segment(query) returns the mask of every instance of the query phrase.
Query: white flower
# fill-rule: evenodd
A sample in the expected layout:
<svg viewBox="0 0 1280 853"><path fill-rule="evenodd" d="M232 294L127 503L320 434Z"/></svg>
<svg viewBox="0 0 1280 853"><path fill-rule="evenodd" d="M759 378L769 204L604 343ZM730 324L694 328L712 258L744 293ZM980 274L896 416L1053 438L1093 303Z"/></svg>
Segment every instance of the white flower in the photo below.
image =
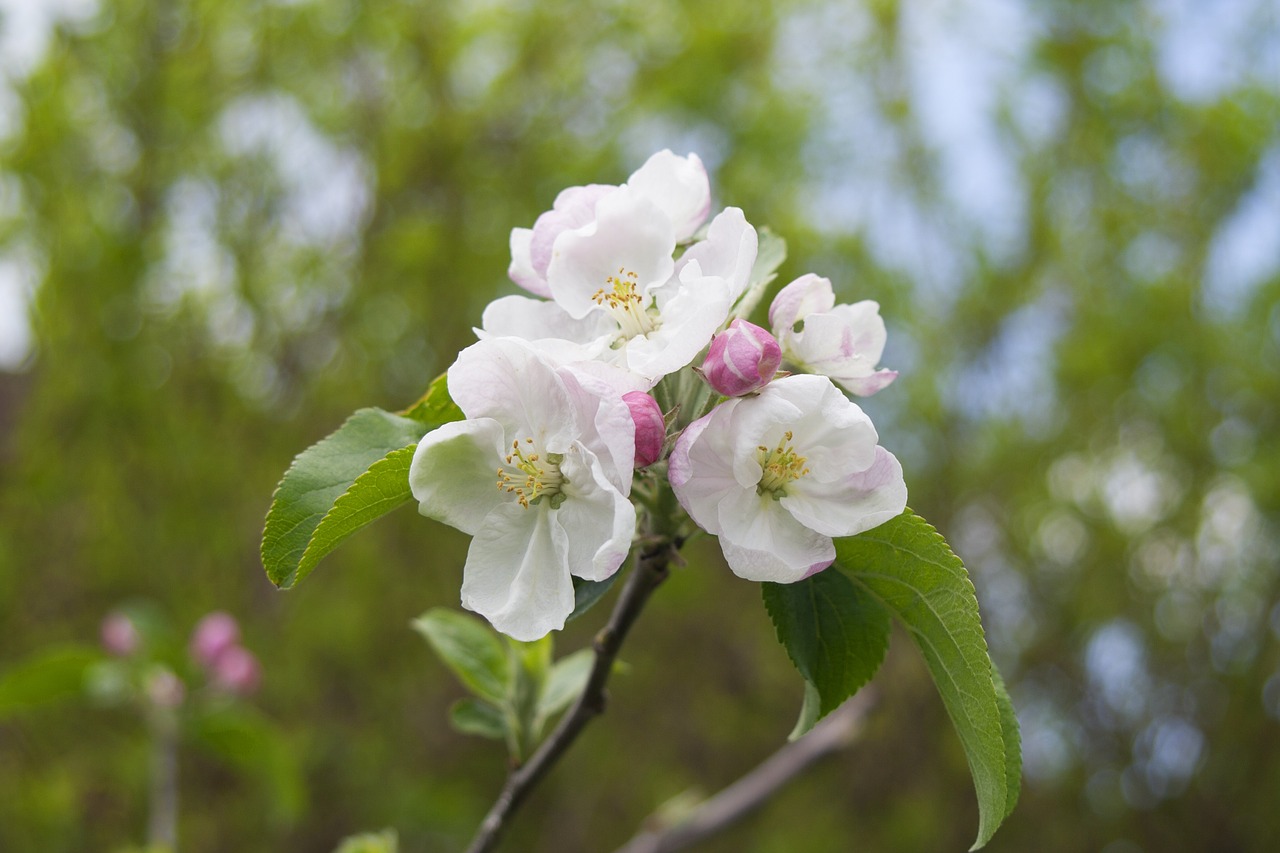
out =
<svg viewBox="0 0 1280 853"><path fill-rule="evenodd" d="M448 391L468 419L439 427L420 440L408 476L420 512L473 535L466 562L461 593L463 606L484 616L500 631L518 640L531 641L563 626L575 603L571 576L598 581L613 575L628 554L636 525L635 511L628 499L633 471L635 427L628 406L613 389L591 376L552 363L525 343L514 339L486 339L462 351L448 373Z"/></svg>
<svg viewBox="0 0 1280 853"><path fill-rule="evenodd" d="M710 225L707 239L691 246L677 265L672 256L678 242L690 236L706 215L707 191L704 171L694 155L686 159L664 152L655 156L622 187L576 187L557 198L556 209L543 215L531 233L513 235L513 277L531 291L551 297L552 303L515 295L493 301L484 312L481 335L511 336L537 342L539 348L562 360L601 360L623 368L645 379L648 387L691 362L727 318L732 303L744 292L757 249L757 234L737 208L726 208Z"/></svg>
<svg viewBox="0 0 1280 853"><path fill-rule="evenodd" d="M597 203L622 187L593 184L564 189L557 197L551 210L541 214L532 229L517 228L512 231L510 242L512 261L508 271L513 281L531 292L544 297L552 296L547 277L556 242L562 233L590 226L595 219ZM624 187L658 206L672 227L676 240L684 240L693 235L705 219L710 207L710 191L706 170L695 153L682 158L665 149L650 157L642 167L630 176Z"/></svg>
<svg viewBox="0 0 1280 853"><path fill-rule="evenodd" d="M906 506L906 488L899 462L878 444L878 436L869 418L824 376L800 375L773 380L756 396L731 399L685 429L669 458L669 479L679 501L696 523L718 537L727 562L734 573L748 580L791 583L828 567L835 557L833 537L851 536L872 528L900 514Z"/></svg>
<svg viewBox="0 0 1280 853"><path fill-rule="evenodd" d="M896 371L876 368L888 337L877 302L866 300L851 304L835 304L834 291L830 280L811 274L806 274L787 285L776 296L770 308L769 319L775 336L782 346L784 359L800 371L820 374L831 378L849 391L860 396L868 396L884 388L898 376Z"/></svg>

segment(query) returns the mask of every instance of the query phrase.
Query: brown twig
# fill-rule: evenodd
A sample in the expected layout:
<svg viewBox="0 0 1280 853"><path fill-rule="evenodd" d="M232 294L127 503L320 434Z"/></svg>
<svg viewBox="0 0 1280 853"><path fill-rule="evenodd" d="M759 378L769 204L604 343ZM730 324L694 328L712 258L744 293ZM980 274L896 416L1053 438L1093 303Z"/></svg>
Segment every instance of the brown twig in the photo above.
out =
<svg viewBox="0 0 1280 853"><path fill-rule="evenodd" d="M606 626L594 639L595 661L584 690L553 732L524 764L512 770L503 789L478 829L466 853L486 853L494 848L506 827L511 816L531 791L574 741L589 721L604 711L607 699L606 686L619 650L630 628L654 590L665 580L678 545L665 540L642 550Z"/></svg>
<svg viewBox="0 0 1280 853"><path fill-rule="evenodd" d="M716 834L751 813L792 779L818 760L848 746L860 735L865 718L877 699L873 690L865 688L828 716L803 737L780 748L755 769L708 800L673 825L660 825L643 830L615 853L675 853Z"/></svg>

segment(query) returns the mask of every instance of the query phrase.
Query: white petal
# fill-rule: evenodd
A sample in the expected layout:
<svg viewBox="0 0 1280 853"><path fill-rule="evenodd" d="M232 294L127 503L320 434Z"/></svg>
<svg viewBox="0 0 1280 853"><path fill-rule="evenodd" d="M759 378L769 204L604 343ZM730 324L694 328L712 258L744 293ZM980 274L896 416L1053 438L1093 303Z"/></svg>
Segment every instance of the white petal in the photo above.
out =
<svg viewBox="0 0 1280 853"><path fill-rule="evenodd" d="M675 246L675 239L670 220L651 201L624 189L603 198L597 205L595 221L591 225L561 234L557 240L547 275L549 287L554 298L573 317L580 318L602 308L593 298L600 290L611 291L614 277L633 278L638 293L643 294L670 279L674 264L671 256Z"/></svg>
<svg viewBox="0 0 1280 853"><path fill-rule="evenodd" d="M831 538L804 526L769 496L741 490L723 500L720 509L720 540L723 553L732 571L747 580L789 583L802 579L820 566L829 564L834 558L834 548Z"/></svg>
<svg viewBox="0 0 1280 853"><path fill-rule="evenodd" d="M635 452L635 424L628 407L615 384L601 378L603 372L598 370L582 371L579 365L569 365L558 370L561 380L578 406L580 427L579 441L594 457L598 456L603 474L623 496L629 495L633 477ZM623 373L613 368L613 373Z"/></svg>
<svg viewBox="0 0 1280 853"><path fill-rule="evenodd" d="M594 316L583 319L574 319L555 302L514 295L496 299L487 306L482 315L482 329L489 335L499 337L515 337L530 341L557 339L589 347L611 331L605 317Z"/></svg>
<svg viewBox="0 0 1280 853"><path fill-rule="evenodd" d="M678 279L669 283L657 291L657 305L661 322L659 328L645 336L637 336L626 341L623 346L626 368L640 375L655 381L690 364L728 317L731 301L726 283L722 278L702 276L698 262L694 261L683 268Z"/></svg>
<svg viewBox="0 0 1280 853"><path fill-rule="evenodd" d="M550 292L544 277L534 270L530 252L533 233L532 229L513 228L510 237L510 248L512 260L507 272L512 281L529 291L543 297L550 297Z"/></svg>
<svg viewBox="0 0 1280 853"><path fill-rule="evenodd" d="M626 185L652 201L665 212L675 229L675 238L682 241L693 235L705 220L710 208L709 180L704 166L696 154L680 157L669 150L664 150L651 156L642 167L630 176Z"/></svg>
<svg viewBox="0 0 1280 853"><path fill-rule="evenodd" d="M797 359L808 368L832 377L860 378L871 375L882 354L887 337L884 323L878 312L878 304L870 300L851 305L838 305L828 312L814 313L804 317L804 331L793 336L792 350Z"/></svg>
<svg viewBox="0 0 1280 853"><path fill-rule="evenodd" d="M527 508L512 502L499 505L484 520L483 527L473 538L465 566L461 594L463 607L485 616L498 631L521 641L537 640L552 630L561 629L574 606L574 593L568 567L568 543L561 525L551 523L549 506L542 504Z"/></svg>
<svg viewBox="0 0 1280 853"><path fill-rule="evenodd" d="M746 289L758 250L758 236L755 228L746 221L742 211L730 206L716 216L709 226L707 238L691 246L681 258L681 264L696 260L700 264L703 275L723 278L728 284L731 302L736 301Z"/></svg>
<svg viewBox="0 0 1280 853"><path fill-rule="evenodd" d="M496 471L505 450L505 434L501 424L489 417L446 424L427 434L417 445L409 472L409 483L422 515L434 518L473 536L477 532L484 517L505 499L497 487Z"/></svg>
<svg viewBox="0 0 1280 853"><path fill-rule="evenodd" d="M552 519L563 527L568 545L568 566L573 575L589 580L603 580L617 571L629 552L636 525L636 513L633 505L605 476L599 460L579 445L566 456L560 470L569 481L564 488L565 499L558 509L552 510Z"/></svg>
<svg viewBox="0 0 1280 853"><path fill-rule="evenodd" d="M900 464L893 455L883 448L875 447L875 462L864 471L854 473L836 483L822 483L807 477L794 484L780 501L781 505L806 527L832 537L851 536L873 528L901 514L906 506L907 492Z"/></svg>
<svg viewBox="0 0 1280 853"><path fill-rule="evenodd" d="M490 338L479 342L463 350L448 371L448 389L452 398L469 418L490 417L502 423L511 439L532 438L536 446L545 451L564 453L580 431L576 416L576 407L553 368L544 361L529 344L514 338Z"/></svg>

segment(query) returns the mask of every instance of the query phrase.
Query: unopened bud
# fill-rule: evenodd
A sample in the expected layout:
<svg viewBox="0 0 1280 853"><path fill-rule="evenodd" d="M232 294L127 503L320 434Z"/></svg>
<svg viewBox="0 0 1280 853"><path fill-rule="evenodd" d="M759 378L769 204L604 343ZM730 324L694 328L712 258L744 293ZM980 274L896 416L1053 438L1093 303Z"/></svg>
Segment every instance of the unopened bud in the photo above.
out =
<svg viewBox="0 0 1280 853"><path fill-rule="evenodd" d="M239 640L239 630L235 619L228 613L217 611L207 615L198 622L193 632L190 647L191 654L199 664L205 667L211 667L225 651L234 646Z"/></svg>
<svg viewBox="0 0 1280 853"><path fill-rule="evenodd" d="M652 464L660 458L666 435L666 427L661 409L653 397L640 391L632 391L623 395L623 400L628 405L635 428L635 450L634 467L641 468Z"/></svg>
<svg viewBox="0 0 1280 853"><path fill-rule="evenodd" d="M238 695L248 695L257 690L261 680L261 669L256 656L245 648L236 645L228 648L219 655L212 668L211 674L213 683L225 691Z"/></svg>
<svg viewBox="0 0 1280 853"><path fill-rule="evenodd" d="M101 641L103 646L109 653L121 657L131 656L138 648L140 644L140 637L136 627L131 619L123 613L113 612L104 619L101 628Z"/></svg>
<svg viewBox="0 0 1280 853"><path fill-rule="evenodd" d="M712 389L725 396L741 396L761 389L774 377L781 363L782 357L780 345L767 330L741 319L735 319L728 328L713 337L708 354L699 371Z"/></svg>

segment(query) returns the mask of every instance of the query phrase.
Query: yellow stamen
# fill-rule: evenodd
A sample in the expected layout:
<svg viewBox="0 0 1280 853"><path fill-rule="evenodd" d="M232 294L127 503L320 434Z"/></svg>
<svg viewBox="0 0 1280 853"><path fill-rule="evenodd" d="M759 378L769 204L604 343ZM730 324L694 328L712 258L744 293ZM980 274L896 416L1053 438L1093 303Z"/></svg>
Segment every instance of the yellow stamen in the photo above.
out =
<svg viewBox="0 0 1280 853"><path fill-rule="evenodd" d="M807 458L798 454L792 445L793 432L789 430L784 433L783 438L772 451L765 446L758 446L758 456L762 469L762 476L757 486L757 493L763 495L767 493L775 499L779 499L786 494L786 486L811 472L806 465Z"/></svg>

